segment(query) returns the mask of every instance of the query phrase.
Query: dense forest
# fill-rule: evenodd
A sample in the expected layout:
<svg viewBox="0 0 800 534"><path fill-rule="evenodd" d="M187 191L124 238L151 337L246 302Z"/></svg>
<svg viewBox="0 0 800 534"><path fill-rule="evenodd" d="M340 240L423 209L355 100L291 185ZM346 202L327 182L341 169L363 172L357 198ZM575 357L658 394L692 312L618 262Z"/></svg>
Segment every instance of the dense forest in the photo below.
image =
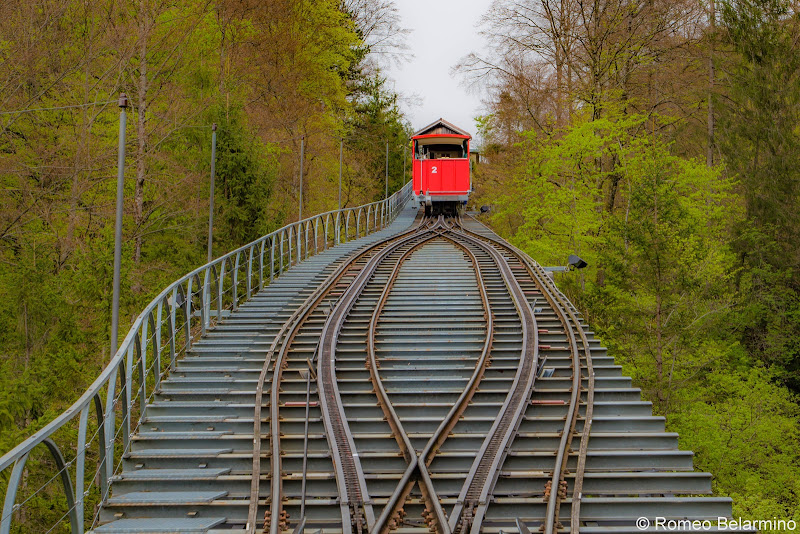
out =
<svg viewBox="0 0 800 534"><path fill-rule="evenodd" d="M487 223L544 265L564 265L568 254L579 254L591 267L557 276L560 283L658 412L667 417L668 429L680 432L681 447L696 451L695 467L713 472L715 492L733 497L735 517L800 519L800 340L800 70L800 13L789 0L655 1L496 0L481 26L492 47L464 58L456 69L467 82L487 90L487 115L478 118L484 164L478 171L475 205L492 205Z"/></svg>
<svg viewBox="0 0 800 534"><path fill-rule="evenodd" d="M300 190L299 147L305 141L303 213L307 215L337 208L340 142L344 144L343 206L358 205L383 198L386 142L390 142L390 193L403 183L403 155L409 128L398 110L397 95L387 89L382 70L403 51L405 33L392 3L361 0L176 0L46 0L39 2L16 0L0 4L0 295L0 453L5 452L77 399L108 360L119 112L118 95L123 92L129 97L120 340L142 307L172 280L205 262L210 188L211 124L218 123L214 251L217 256L298 218Z"/></svg>

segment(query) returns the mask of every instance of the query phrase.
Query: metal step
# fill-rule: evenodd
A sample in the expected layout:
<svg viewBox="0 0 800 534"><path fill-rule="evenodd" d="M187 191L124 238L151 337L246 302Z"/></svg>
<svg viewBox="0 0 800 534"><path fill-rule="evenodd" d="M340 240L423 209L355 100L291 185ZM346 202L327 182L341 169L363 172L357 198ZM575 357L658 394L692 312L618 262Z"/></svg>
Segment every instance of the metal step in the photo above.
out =
<svg viewBox="0 0 800 534"><path fill-rule="evenodd" d="M97 527L89 533L104 534L163 534L167 532L179 534L187 533L203 533L226 522L225 518L175 518L165 517L161 518L121 519Z"/></svg>

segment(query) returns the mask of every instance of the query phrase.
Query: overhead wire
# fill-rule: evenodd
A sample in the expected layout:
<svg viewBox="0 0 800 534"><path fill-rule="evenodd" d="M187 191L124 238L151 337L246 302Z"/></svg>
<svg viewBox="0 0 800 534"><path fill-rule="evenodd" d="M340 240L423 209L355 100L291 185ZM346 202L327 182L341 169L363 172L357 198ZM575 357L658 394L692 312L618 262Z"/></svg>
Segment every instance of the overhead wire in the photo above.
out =
<svg viewBox="0 0 800 534"><path fill-rule="evenodd" d="M51 111L69 109L89 107L112 104L112 103L116 103L116 100L110 100L112 101L95 102L83 104L70 105L53 107L39 108L30 108L21 110L9 111L0 111L0 115L10 115L41 111Z"/></svg>

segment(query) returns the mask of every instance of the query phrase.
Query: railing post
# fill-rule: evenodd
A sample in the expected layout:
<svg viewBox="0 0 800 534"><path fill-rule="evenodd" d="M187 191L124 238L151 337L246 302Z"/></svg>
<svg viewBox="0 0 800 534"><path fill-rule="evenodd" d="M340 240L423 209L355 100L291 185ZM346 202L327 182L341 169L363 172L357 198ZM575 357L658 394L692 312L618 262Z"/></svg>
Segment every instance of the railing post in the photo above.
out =
<svg viewBox="0 0 800 534"><path fill-rule="evenodd" d="M155 340L154 351L155 363L154 361L155 369L155 379L154 386L157 390L159 386L161 378L161 354L162 350L161 341L161 328L163 305L163 301L157 304L156 321L154 330ZM210 305L210 297L209 299L209 307ZM209 314L210 316L210 309Z"/></svg>
<svg viewBox="0 0 800 534"><path fill-rule="evenodd" d="M191 320L193 312L192 310L193 292L193 277L190 277L187 283L187 289L185 307L185 329L186 333L185 338L184 353L188 350L191 345L192 340L191 335Z"/></svg>
<svg viewBox="0 0 800 534"><path fill-rule="evenodd" d="M75 511L78 519L77 534L83 534L84 530L84 516L85 498L84 494L85 462L87 445L86 440L88 425L88 416L91 403L87 403L85 407L81 410L79 423L77 449L75 480ZM102 423L98 420L98 425Z"/></svg>
<svg viewBox="0 0 800 534"><path fill-rule="evenodd" d="M174 368L174 363L176 355L176 339L177 335L176 328L177 298L178 294L177 287L174 287L172 293L172 301L170 304L170 315L169 320L171 328L170 337L171 341L170 346L170 369Z"/></svg>
<svg viewBox="0 0 800 534"><path fill-rule="evenodd" d="M202 323L203 327L202 332L204 336L210 325L210 284L211 266L206 267L204 272L203 291L203 319Z"/></svg>
<svg viewBox="0 0 800 534"><path fill-rule="evenodd" d="M321 217L317 216L314 223L314 251L315 255L319 253L319 228Z"/></svg>
<svg viewBox="0 0 800 534"><path fill-rule="evenodd" d="M280 261L280 265L279 274L283 272L284 268L284 245L286 233L288 231L284 230L280 234Z"/></svg>
<svg viewBox="0 0 800 534"><path fill-rule="evenodd" d="M307 250L308 241L307 240L307 225L303 222L299 223L297 238L298 236L298 252L296 260L296 264L301 263L303 259L307 256L308 251ZM303 246L306 246L304 251Z"/></svg>
<svg viewBox="0 0 800 534"><path fill-rule="evenodd" d="M105 417L104 421L105 429L105 468L101 474L105 478L107 493L101 496L103 503L108 497L108 488L110 487L113 475L114 456L115 418L116 420L115 402L116 382L122 362L117 367L111 374L109 378L105 410Z"/></svg>
<svg viewBox="0 0 800 534"><path fill-rule="evenodd" d="M293 257L292 252L292 245L296 242L294 236L292 232L296 231L294 227L290 225L287 238L288 252L288 259L287 268L291 268L292 264Z"/></svg>
<svg viewBox="0 0 800 534"><path fill-rule="evenodd" d="M238 279L240 264L241 253L237 252L235 256L235 260L234 265L232 276L232 310L238 310L238 289L239 279Z"/></svg>
<svg viewBox="0 0 800 534"><path fill-rule="evenodd" d="M217 285L217 296L218 300L217 307L217 317L218 321L222 319L222 313L224 293L224 280L225 268L227 264L228 260L223 258L220 262L220 267Z"/></svg>
<svg viewBox="0 0 800 534"><path fill-rule="evenodd" d="M125 411L123 415L123 430L122 434L123 442L123 454L128 453L130 444L131 422L133 401L132 386L133 364L133 344L129 344L125 357L124 370L124 396L122 406Z"/></svg>
<svg viewBox="0 0 800 534"><path fill-rule="evenodd" d="M143 321L140 332L139 341L139 346L140 354L139 359L142 371L141 382L141 417L145 417L146 407L146 383L147 361L147 349L149 344L148 335L148 321Z"/></svg>
<svg viewBox="0 0 800 534"><path fill-rule="evenodd" d="M184 301L182 307L185 319L184 328L184 352L189 349L191 342L191 326L190 322L191 316L191 286L192 282L190 278L188 282L188 288L186 294L184 294Z"/></svg>
<svg viewBox="0 0 800 534"><path fill-rule="evenodd" d="M96 472L99 483L101 501L103 503L108 492L108 484L104 474L106 467L106 449L105 426L105 417L99 391L93 396L93 402L95 409L96 417L98 424L97 434L98 444L98 468Z"/></svg>
<svg viewBox="0 0 800 534"><path fill-rule="evenodd" d="M271 238L270 255L270 283L274 282L275 264L275 256L276 244L275 240L276 234Z"/></svg>
<svg viewBox="0 0 800 534"><path fill-rule="evenodd" d="M295 265L299 264L302 260L302 241L303 223L299 222L296 228L296 246Z"/></svg>
<svg viewBox="0 0 800 534"><path fill-rule="evenodd" d="M264 289L264 284L264 272L263 274L264 266L264 257L265 253L266 239L262 239L260 244L259 267L259 291Z"/></svg>
<svg viewBox="0 0 800 534"><path fill-rule="evenodd" d="M6 492L0 525L0 534L9 534L14 512L14 507L17 493L24 471L24 467L30 454L25 454L17 459L12 470L9 482L7 487Z"/></svg>
<svg viewBox="0 0 800 534"><path fill-rule="evenodd" d="M252 284L251 280L252 274L253 256L253 252L254 246L251 246L249 250L248 262L247 269L246 294L246 299L250 299L252 292Z"/></svg>

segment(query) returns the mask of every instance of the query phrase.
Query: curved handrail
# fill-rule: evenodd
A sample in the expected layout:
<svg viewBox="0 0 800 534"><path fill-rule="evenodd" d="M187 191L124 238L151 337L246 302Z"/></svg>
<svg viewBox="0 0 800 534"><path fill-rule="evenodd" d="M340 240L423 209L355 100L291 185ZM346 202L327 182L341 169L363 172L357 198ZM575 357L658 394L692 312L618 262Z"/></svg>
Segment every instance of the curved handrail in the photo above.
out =
<svg viewBox="0 0 800 534"><path fill-rule="evenodd" d="M287 269L320 251L316 239L318 224L326 227L334 220L335 229L331 236L324 232L322 251L350 239L348 224L350 218L365 209L382 210L380 225L375 224L373 232L385 227L393 221L412 194L410 182L387 199L362 206L329 211L292 223L228 253L188 273L165 288L138 315L110 362L77 401L45 426L0 458L0 475L4 476L7 469L24 464L31 451L40 444L54 445L51 436L75 420L80 419L74 459L58 463L54 477L69 478L69 470L74 469L74 483L68 491L69 517L85 509L84 501L90 489L85 487L87 453L93 440L97 440L99 447L96 476L91 478L90 488L98 479L102 501L107 500L111 480L116 473L114 457L127 453L131 436L137 429L161 380L192 344L196 336L204 334L214 322L222 319L227 309L234 310ZM4 499L7 503L0 519L0 534L8 534L18 505L14 502L22 477L10 476ZM96 432L90 437L87 413L93 402L98 416ZM86 516L72 522L72 534L82 534ZM309 232L314 232L314 247L309 246Z"/></svg>

